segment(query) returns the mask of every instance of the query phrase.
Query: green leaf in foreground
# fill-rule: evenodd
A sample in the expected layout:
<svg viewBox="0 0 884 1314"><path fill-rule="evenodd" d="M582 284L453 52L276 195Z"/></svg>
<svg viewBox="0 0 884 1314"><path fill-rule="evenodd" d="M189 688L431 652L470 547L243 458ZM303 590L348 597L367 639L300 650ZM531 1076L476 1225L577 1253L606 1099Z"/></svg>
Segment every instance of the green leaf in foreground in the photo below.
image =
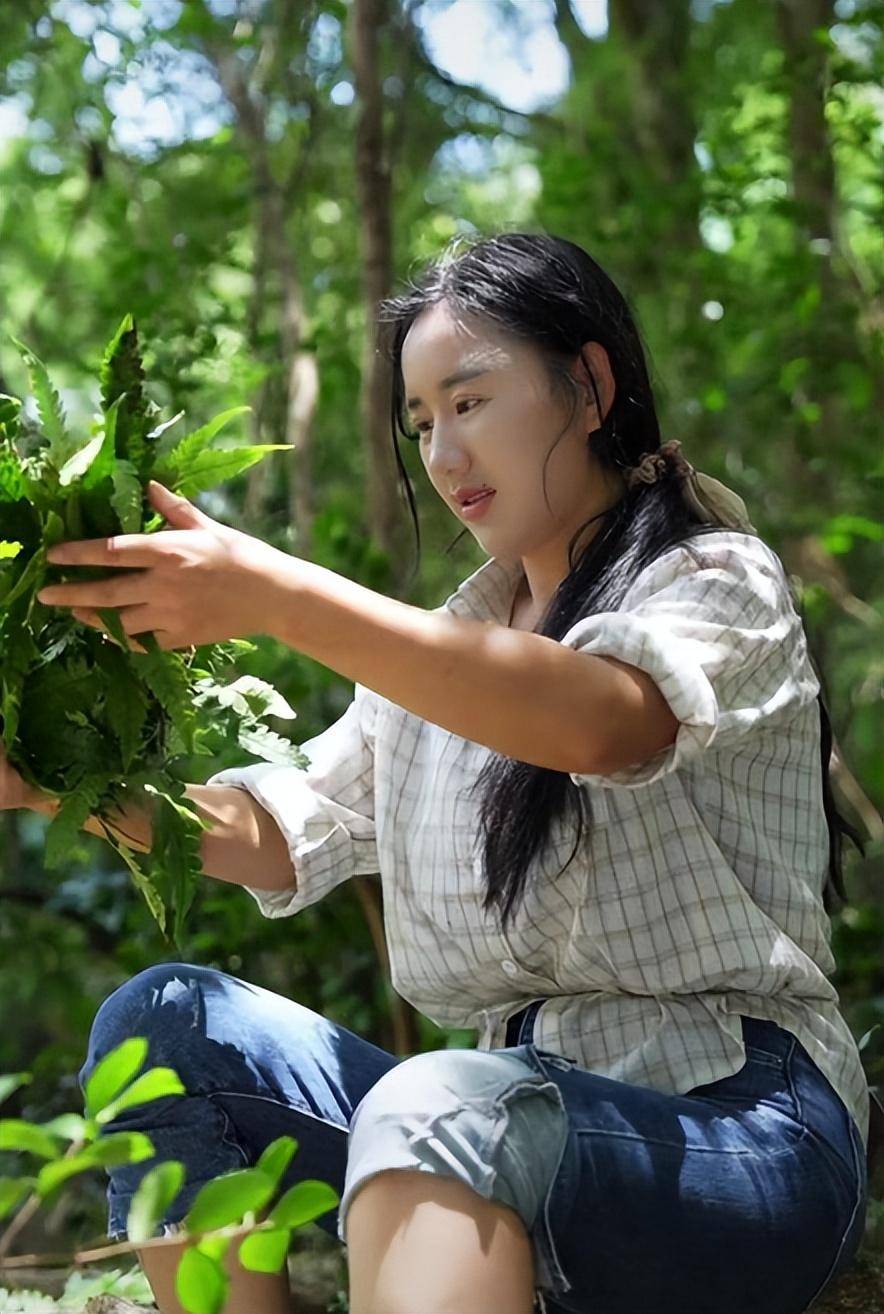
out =
<svg viewBox="0 0 884 1314"><path fill-rule="evenodd" d="M43 1197L64 1181L87 1170L140 1162L153 1156L154 1152L153 1144L148 1136L139 1132L128 1132L103 1136L78 1154L56 1160L45 1165L38 1174L37 1183L38 1191Z"/></svg>
<svg viewBox="0 0 884 1314"><path fill-rule="evenodd" d="M290 1232L288 1228L276 1228L256 1231L244 1238L239 1249L239 1261L243 1267L252 1271L268 1273L278 1272L285 1263L290 1241Z"/></svg>
<svg viewBox="0 0 884 1314"><path fill-rule="evenodd" d="M176 1294L183 1307L191 1314L220 1314L227 1296L229 1280L226 1272L219 1261L195 1247L186 1250L179 1264L175 1281Z"/></svg>
<svg viewBox="0 0 884 1314"><path fill-rule="evenodd" d="M166 1067L155 1067L144 1073L95 1115L96 1122L101 1126L116 1117L124 1110L165 1096L186 1094L185 1087L174 1070Z"/></svg>
<svg viewBox="0 0 884 1314"><path fill-rule="evenodd" d="M152 1237L158 1224L178 1194L184 1182L184 1165L177 1161L167 1161L148 1171L142 1179L133 1196L127 1220L127 1234L130 1241L140 1243Z"/></svg>
<svg viewBox="0 0 884 1314"><path fill-rule="evenodd" d="M17 1119L0 1119L0 1150L10 1150L27 1152L48 1159L53 1159L58 1152L58 1141L41 1127L28 1121Z"/></svg>
<svg viewBox="0 0 884 1314"><path fill-rule="evenodd" d="M23 1072L18 1073L4 1074L0 1074L0 1103L2 1103L17 1089L30 1083L32 1079L31 1073Z"/></svg>
<svg viewBox="0 0 884 1314"><path fill-rule="evenodd" d="M209 1231L242 1221L246 1213L259 1211L271 1198L275 1189L275 1183L259 1168L248 1168L233 1171L206 1183L199 1192L185 1220L188 1231L193 1232Z"/></svg>
<svg viewBox="0 0 884 1314"><path fill-rule="evenodd" d="M117 1268L96 1270L86 1273L76 1270L68 1275L64 1290L58 1301L58 1309L83 1314L89 1311L99 1314L102 1310L107 1314L118 1306L119 1301L133 1301L133 1314L135 1306L147 1306L146 1314L155 1308L153 1296L146 1277L141 1269L136 1266L125 1271ZM103 1296L114 1298L108 1307L107 1300L95 1299Z"/></svg>
<svg viewBox="0 0 884 1314"><path fill-rule="evenodd" d="M311 1221L337 1206L341 1197L330 1184L314 1179L306 1179L292 1186L281 1198L270 1213L270 1221L276 1225L292 1228L299 1227Z"/></svg>
<svg viewBox="0 0 884 1314"><path fill-rule="evenodd" d="M220 1262L224 1259L230 1247L232 1238L221 1233L211 1233L201 1237L197 1243L196 1248L202 1253Z"/></svg>
<svg viewBox="0 0 884 1314"><path fill-rule="evenodd" d="M270 1143L261 1154L256 1166L260 1170L266 1174L273 1184L274 1189L278 1188L281 1179L298 1147L298 1143L295 1138L288 1136L282 1136Z"/></svg>
<svg viewBox="0 0 884 1314"><path fill-rule="evenodd" d="M87 1123L81 1116L73 1113L63 1113L42 1124L43 1129L51 1135L59 1136L69 1141L81 1141L87 1139Z"/></svg>
<svg viewBox="0 0 884 1314"><path fill-rule="evenodd" d="M148 1051L148 1042L145 1037L129 1037L99 1061L86 1083L85 1090L86 1117L94 1117L131 1082L144 1065Z"/></svg>

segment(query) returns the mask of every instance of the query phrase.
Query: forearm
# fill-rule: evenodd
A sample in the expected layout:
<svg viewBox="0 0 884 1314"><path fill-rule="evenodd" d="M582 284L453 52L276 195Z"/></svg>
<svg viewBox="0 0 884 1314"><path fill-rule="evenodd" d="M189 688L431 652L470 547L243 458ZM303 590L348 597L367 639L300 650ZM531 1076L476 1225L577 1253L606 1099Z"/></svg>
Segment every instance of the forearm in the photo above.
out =
<svg viewBox="0 0 884 1314"><path fill-rule="evenodd" d="M322 567L278 553L267 614L274 617L270 635L347 677L364 685L415 714L462 737L519 760L560 771L590 771L607 750L614 731L615 712L630 682L606 660L578 653L545 636L514 630L499 624L416 607L377 593Z"/></svg>
<svg viewBox="0 0 884 1314"><path fill-rule="evenodd" d="M193 808L211 827L201 834L201 856L204 873L218 880L265 889L294 888L295 874L285 838L275 820L246 790L231 786L187 784L184 791ZM107 820L108 829L120 840L139 852L149 852L152 844L152 828L150 816L146 810L134 805L111 813ZM47 795L45 799L34 803L31 809L52 817L60 804ZM105 831L101 821L94 816L87 819L82 829L105 839Z"/></svg>

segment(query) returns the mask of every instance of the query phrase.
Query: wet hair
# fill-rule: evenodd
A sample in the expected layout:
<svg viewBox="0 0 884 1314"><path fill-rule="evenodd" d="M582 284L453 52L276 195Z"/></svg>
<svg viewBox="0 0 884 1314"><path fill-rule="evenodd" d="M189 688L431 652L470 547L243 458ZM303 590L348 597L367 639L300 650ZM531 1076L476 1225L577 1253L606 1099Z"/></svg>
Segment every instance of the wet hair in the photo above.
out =
<svg viewBox="0 0 884 1314"><path fill-rule="evenodd" d="M642 343L633 313L615 283L581 247L565 239L540 233L505 232L475 239L455 238L438 258L431 260L403 293L380 302L381 349L392 366L391 431L395 458L415 529L417 564L420 559L420 529L413 490L397 440L418 438L409 421L401 362L404 339L420 313L443 302L458 321L488 327L534 347L547 374L552 398L571 402L570 417L552 447L569 429L585 388L570 371L578 355L583 358L600 418L603 414L596 381L581 346L593 340L607 351L616 389L609 412L587 439L600 466L623 471L660 446L661 436ZM690 543L723 526L696 519L684 502L678 478L670 467L654 484L639 483L608 509L586 521L569 542L569 568L535 630L557 640L580 618L616 609L639 572L664 552L680 544L699 565L703 563ZM496 908L505 929L523 897L531 863L550 843L552 825L576 813L577 839L560 876L577 852L587 824L585 792L565 773L494 753L479 774L473 789L481 791L480 840L484 850L484 911ZM829 829L829 866L822 900L827 913L835 908L835 896L847 903L842 874L842 832L865 852L856 830L837 812L830 784L831 724L821 690L818 697L821 729L822 798ZM587 545L576 551L586 527L601 521ZM545 461L543 491L548 506Z"/></svg>

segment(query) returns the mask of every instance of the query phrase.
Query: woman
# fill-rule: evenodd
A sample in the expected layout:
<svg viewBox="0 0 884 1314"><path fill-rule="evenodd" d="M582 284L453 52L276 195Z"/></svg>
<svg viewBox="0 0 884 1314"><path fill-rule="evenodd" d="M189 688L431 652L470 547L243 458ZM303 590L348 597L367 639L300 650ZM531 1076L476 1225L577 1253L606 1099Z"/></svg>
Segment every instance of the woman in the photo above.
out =
<svg viewBox="0 0 884 1314"><path fill-rule="evenodd" d="M126 1035L148 1035L151 1062L175 1067L189 1094L125 1112L113 1128L146 1130L161 1157L183 1159L188 1177L163 1226L171 1235L204 1179L255 1161L272 1138L290 1132L300 1144L285 1183L320 1176L342 1191L341 1205L321 1223L348 1245L352 1314L528 1314L535 1302L551 1314L799 1314L851 1260L863 1236L868 1092L855 1042L838 1009L827 916L840 883L841 831L827 776L831 731L780 558L754 532L739 497L691 468L675 441L662 445L639 334L619 289L579 246L550 236L506 232L449 253L380 313L390 328L394 431L416 440L430 483L490 558L433 612L401 604L218 524L160 488L151 493L171 530L68 548L68 562L144 567L108 582L60 585L41 596L97 625L96 607L118 606L128 634L152 630L166 649L265 631L355 681L355 698L338 722L306 744L309 771L261 764L221 772L188 793L215 825L203 849L206 873L245 885L268 917L294 915L355 873L381 873L393 985L438 1025L478 1027L478 1046L397 1059L300 1005L214 970L165 962L124 983L98 1010L81 1079ZM236 1271L229 1314L289 1309L284 1279ZM131 1193L150 1163L110 1170L110 1234L122 1236ZM176 1310L171 1280L179 1246L142 1256L163 1311ZM149 844L148 822L130 813L119 824Z"/></svg>

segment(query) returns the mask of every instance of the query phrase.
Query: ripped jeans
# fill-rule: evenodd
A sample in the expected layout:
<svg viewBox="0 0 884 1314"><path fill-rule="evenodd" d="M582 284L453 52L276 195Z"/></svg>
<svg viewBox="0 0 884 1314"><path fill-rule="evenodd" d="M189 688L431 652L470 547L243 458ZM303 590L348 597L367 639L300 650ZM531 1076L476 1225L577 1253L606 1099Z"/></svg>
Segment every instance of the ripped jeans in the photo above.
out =
<svg viewBox="0 0 884 1314"><path fill-rule="evenodd" d="M282 1188L309 1177L332 1183L342 1200L316 1223L346 1243L346 1212L355 1193L372 1175L394 1167L451 1176L519 1213L533 1246L537 1306L550 1314L801 1314L850 1263L862 1239L867 1199L865 1152L856 1122L795 1037L771 1022L741 1018L748 1062L734 1075L677 1096L609 1079L530 1043L538 999L509 1021L506 1048L490 1051L446 1049L399 1059L299 1004L217 970L167 962L140 972L107 997L94 1019L81 1087L100 1058L129 1035L149 1039L148 1065L175 1068L188 1092L125 1110L106 1129L148 1133L158 1158L108 1169L109 1236L122 1239L132 1195L143 1174L158 1160L177 1159L185 1164L185 1183L157 1232L173 1235L204 1181L254 1162L269 1142L286 1133L299 1141Z"/></svg>

